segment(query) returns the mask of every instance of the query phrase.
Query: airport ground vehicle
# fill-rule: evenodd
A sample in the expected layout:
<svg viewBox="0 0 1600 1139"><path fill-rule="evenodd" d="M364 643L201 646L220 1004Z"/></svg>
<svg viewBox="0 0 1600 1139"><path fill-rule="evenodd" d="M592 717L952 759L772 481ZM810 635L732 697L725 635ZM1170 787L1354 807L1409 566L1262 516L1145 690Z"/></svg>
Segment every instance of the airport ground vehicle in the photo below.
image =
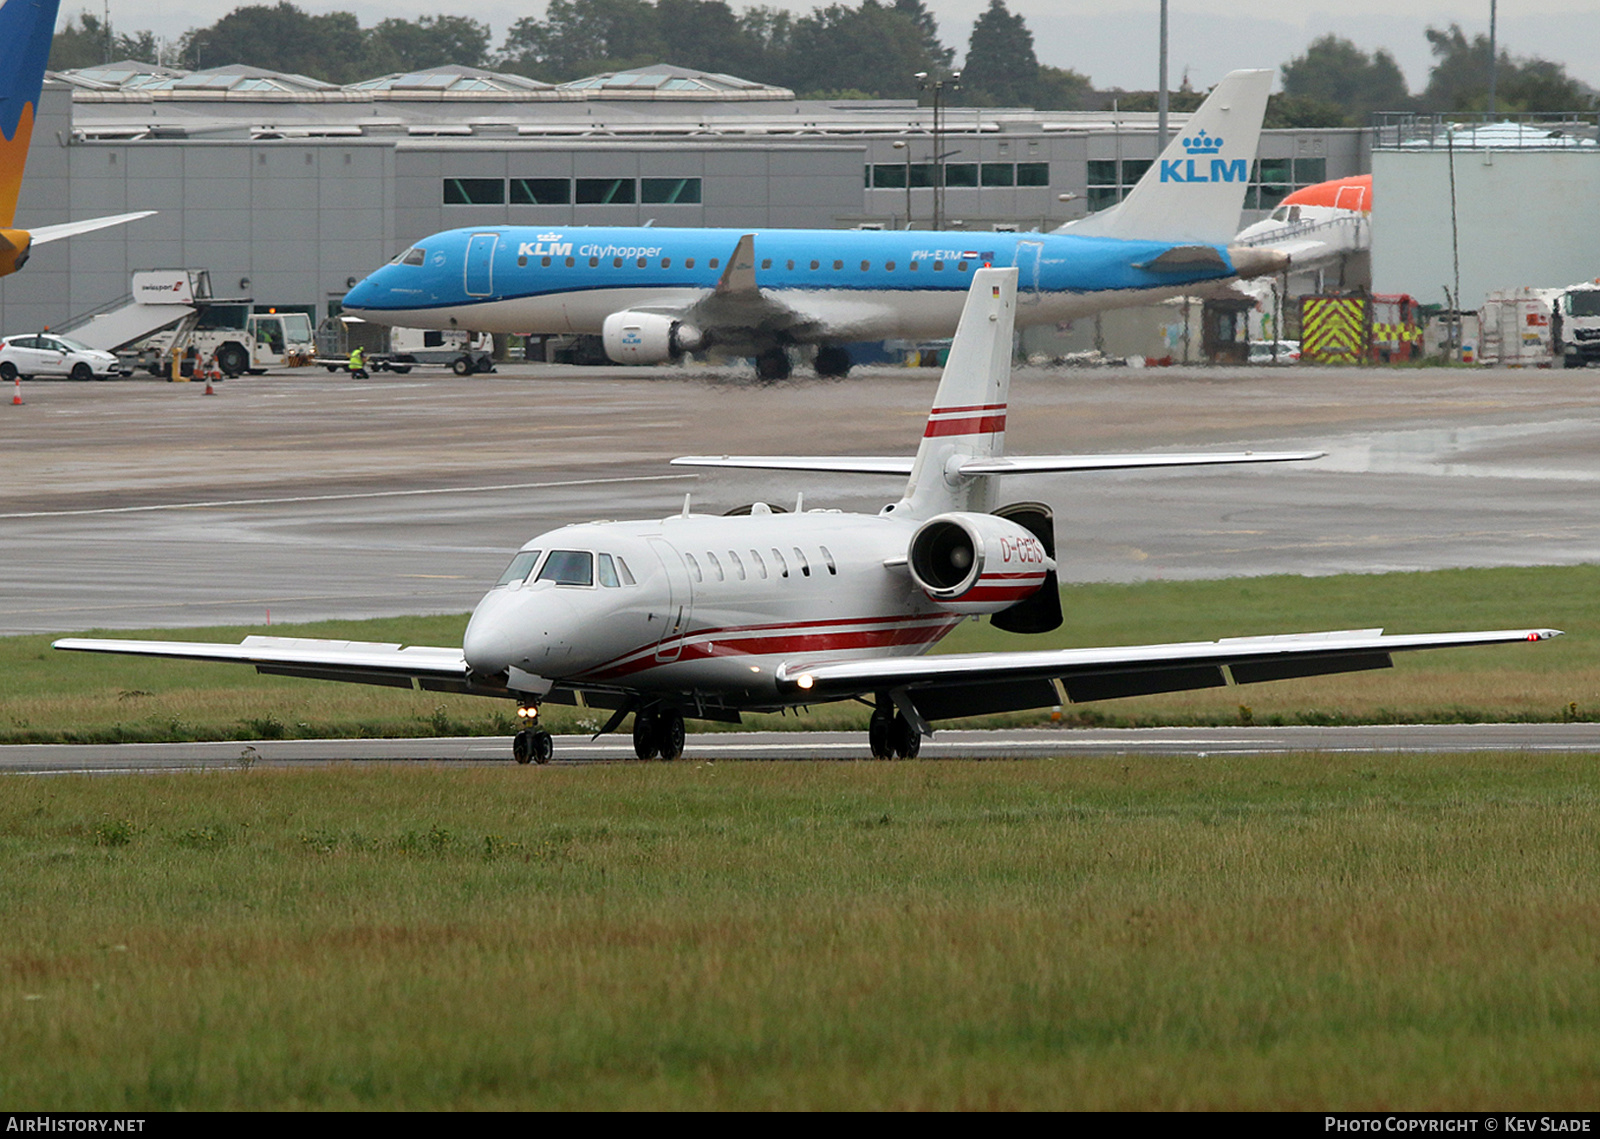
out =
<svg viewBox="0 0 1600 1139"><path fill-rule="evenodd" d="M1554 358L1564 368L1582 367L1600 360L1600 279L1568 287L1550 300L1550 340Z"/></svg>
<svg viewBox="0 0 1600 1139"><path fill-rule="evenodd" d="M313 359L313 342L310 319L304 312L269 312L249 313L244 327L207 326L203 316L194 321L185 321L140 341L137 346L137 364L154 375L170 375L171 357L175 349L184 357L183 374L190 374L193 362L215 358L218 370L229 378L265 372L269 367L301 366Z"/></svg>
<svg viewBox="0 0 1600 1139"><path fill-rule="evenodd" d="M458 376L493 372L494 338L488 334L452 330L448 331L385 326L347 315L326 318L316 330L316 362L332 373L344 368L353 349L360 347L366 353L366 366L371 371L391 371L406 375L415 365L448 365Z"/></svg>
<svg viewBox="0 0 1600 1139"><path fill-rule="evenodd" d="M1300 345L1299 341L1283 340L1254 340L1249 343L1248 363L1253 364L1293 364L1300 360Z"/></svg>
<svg viewBox="0 0 1600 1139"><path fill-rule="evenodd" d="M7 337L0 341L0 380L10 383L19 377L60 376L82 381L120 378L128 374L114 354L89 347L71 338L46 332Z"/></svg>

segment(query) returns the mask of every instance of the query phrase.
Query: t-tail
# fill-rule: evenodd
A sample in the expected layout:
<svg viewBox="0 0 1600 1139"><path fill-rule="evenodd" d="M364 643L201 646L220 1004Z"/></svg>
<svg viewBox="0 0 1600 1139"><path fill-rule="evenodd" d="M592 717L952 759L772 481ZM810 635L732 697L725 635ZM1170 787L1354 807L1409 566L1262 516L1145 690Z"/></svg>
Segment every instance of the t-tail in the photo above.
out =
<svg viewBox="0 0 1600 1139"><path fill-rule="evenodd" d="M1013 340L1018 271L1015 267L976 270L902 501L894 509L920 519L948 511L988 511L993 509L992 477L960 473L961 464L974 460L998 460L1003 458Z"/></svg>

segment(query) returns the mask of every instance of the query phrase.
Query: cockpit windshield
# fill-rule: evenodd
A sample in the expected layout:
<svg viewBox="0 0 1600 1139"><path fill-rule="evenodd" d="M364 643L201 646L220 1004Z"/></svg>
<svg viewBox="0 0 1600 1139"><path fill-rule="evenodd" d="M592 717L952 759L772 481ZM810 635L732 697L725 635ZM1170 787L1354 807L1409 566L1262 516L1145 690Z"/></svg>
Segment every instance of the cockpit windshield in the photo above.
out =
<svg viewBox="0 0 1600 1139"><path fill-rule="evenodd" d="M543 581L548 580L560 585L592 586L594 582L593 554L587 551L554 550L550 554L539 574L537 580Z"/></svg>
<svg viewBox="0 0 1600 1139"><path fill-rule="evenodd" d="M392 260L391 264L401 264L411 266L422 266L425 260L426 252L422 247L412 247L399 254Z"/></svg>
<svg viewBox="0 0 1600 1139"><path fill-rule="evenodd" d="M497 587L525 580L539 559L542 550L525 550L517 554L510 565L496 583Z"/></svg>

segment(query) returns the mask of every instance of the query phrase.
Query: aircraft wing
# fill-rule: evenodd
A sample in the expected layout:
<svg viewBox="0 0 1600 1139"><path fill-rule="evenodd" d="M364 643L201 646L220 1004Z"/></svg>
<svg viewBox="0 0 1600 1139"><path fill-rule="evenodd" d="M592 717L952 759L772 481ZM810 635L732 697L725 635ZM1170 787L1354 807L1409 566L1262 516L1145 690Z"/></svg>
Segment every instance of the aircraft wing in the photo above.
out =
<svg viewBox="0 0 1600 1139"><path fill-rule="evenodd" d="M958 470L963 475L1066 473L1087 471L1315 460L1326 453L1318 451L1277 452L1106 454L1007 457L992 459L969 459L960 463ZM671 465L707 467L901 475L910 475L914 461L912 457L725 456L687 456L671 459Z"/></svg>
<svg viewBox="0 0 1600 1139"><path fill-rule="evenodd" d="M159 211L146 210L122 214L34 228L27 230L31 238L31 244L35 246L151 216Z"/></svg>
<svg viewBox="0 0 1600 1139"><path fill-rule="evenodd" d="M923 722L1077 702L1391 667L1393 652L1545 640L1561 634L1557 629L1531 629L1386 636L1376 629L1222 639L1218 641L1118 647L846 660L807 658L785 662L775 673L780 693L829 700L873 692L890 691L902 712L914 712Z"/></svg>
<svg viewBox="0 0 1600 1139"><path fill-rule="evenodd" d="M462 649L453 648L251 635L238 644L79 638L65 638L52 643L55 649L221 662L253 664L259 673L285 675L435 691L482 692L470 682Z"/></svg>

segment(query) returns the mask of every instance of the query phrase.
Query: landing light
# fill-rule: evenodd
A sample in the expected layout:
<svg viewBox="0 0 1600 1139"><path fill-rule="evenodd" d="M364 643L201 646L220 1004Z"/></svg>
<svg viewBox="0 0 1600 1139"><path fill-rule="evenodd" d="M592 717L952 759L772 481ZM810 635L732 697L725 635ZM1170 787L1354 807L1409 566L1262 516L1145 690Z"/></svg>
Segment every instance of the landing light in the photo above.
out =
<svg viewBox="0 0 1600 1139"><path fill-rule="evenodd" d="M539 710L537 706L519 706L517 712L517 716L522 719L530 720L537 720L539 715Z"/></svg>
<svg viewBox="0 0 1600 1139"><path fill-rule="evenodd" d="M809 674L801 674L796 681L796 685L803 690L810 690L814 685L814 678Z"/></svg>

